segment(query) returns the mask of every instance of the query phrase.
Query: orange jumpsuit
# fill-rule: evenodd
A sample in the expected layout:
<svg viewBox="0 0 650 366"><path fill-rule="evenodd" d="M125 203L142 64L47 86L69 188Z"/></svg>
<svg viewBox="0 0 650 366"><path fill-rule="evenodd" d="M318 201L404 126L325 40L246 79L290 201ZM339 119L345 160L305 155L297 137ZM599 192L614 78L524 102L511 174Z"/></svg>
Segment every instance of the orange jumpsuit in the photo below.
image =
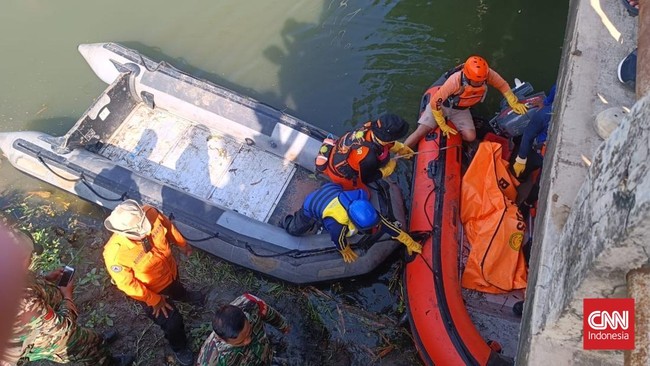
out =
<svg viewBox="0 0 650 366"><path fill-rule="evenodd" d="M178 277L177 264L172 254L170 241L181 247L185 247L187 243L175 226L167 217L151 206L144 206L143 209L152 226L151 232L147 237L151 246L150 250L146 250L147 244L142 241L134 241L116 233L113 234L105 246L103 254L107 270L119 289L133 299L144 302L150 306L155 306L162 299L159 293L174 281Z"/></svg>
<svg viewBox="0 0 650 366"><path fill-rule="evenodd" d="M485 83L477 88L470 85L462 85L461 78L463 72L459 71L450 76L432 97L430 103L432 109L439 110L444 102L451 97L458 96L458 107L465 109L470 107L482 101L487 91L487 86ZM487 84L493 86L503 94L510 90L508 83L495 71L491 69L488 71Z"/></svg>
<svg viewBox="0 0 650 366"><path fill-rule="evenodd" d="M473 119L468 108L482 102L487 92L487 85L493 86L503 94L510 90L508 83L495 71L490 68L486 82L480 86L475 87L468 83L463 83L462 76L462 71L458 71L452 74L436 92L432 96L425 110L421 115L418 123L432 128L436 128L437 124L432 115L433 110L442 110L445 116L454 123L455 127L460 131L467 130L475 130Z"/></svg>

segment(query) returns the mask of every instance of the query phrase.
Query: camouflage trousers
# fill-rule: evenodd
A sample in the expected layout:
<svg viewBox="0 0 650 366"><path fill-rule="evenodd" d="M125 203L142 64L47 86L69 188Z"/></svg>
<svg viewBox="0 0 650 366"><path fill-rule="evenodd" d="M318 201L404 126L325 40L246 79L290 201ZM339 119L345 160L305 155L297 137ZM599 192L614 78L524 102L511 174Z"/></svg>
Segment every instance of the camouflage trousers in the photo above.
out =
<svg viewBox="0 0 650 366"><path fill-rule="evenodd" d="M21 365L29 361L44 360L48 360L60 363L68 363L73 362L88 365L97 365L106 366L111 365L112 361L108 347L101 336L93 330L77 326L70 336L57 339L53 337L45 337L30 345L25 351L17 365Z"/></svg>

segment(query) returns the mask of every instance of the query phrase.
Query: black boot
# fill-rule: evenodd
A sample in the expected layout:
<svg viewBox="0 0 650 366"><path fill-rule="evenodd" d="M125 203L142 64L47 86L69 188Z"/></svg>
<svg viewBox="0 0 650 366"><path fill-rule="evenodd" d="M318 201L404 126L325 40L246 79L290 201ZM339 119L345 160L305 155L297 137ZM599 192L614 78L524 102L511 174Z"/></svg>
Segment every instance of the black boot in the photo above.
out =
<svg viewBox="0 0 650 366"><path fill-rule="evenodd" d="M193 305L198 306L202 306L204 303L205 296L204 295L201 291L187 291L186 296L186 298L187 302Z"/></svg>
<svg viewBox="0 0 650 366"><path fill-rule="evenodd" d="M293 219L293 215L286 215L284 219L280 221L279 226L285 229L287 229Z"/></svg>
<svg viewBox="0 0 650 366"><path fill-rule="evenodd" d="M127 354L128 355L111 356L111 365L114 366L131 366L135 360L135 358L133 355Z"/></svg>
<svg viewBox="0 0 650 366"><path fill-rule="evenodd" d="M185 366L190 366L193 364L194 358L194 354L187 348L185 348L177 352L174 352L176 359L180 365Z"/></svg>
<svg viewBox="0 0 650 366"><path fill-rule="evenodd" d="M103 338L103 343L108 345L112 343L119 337L119 333L114 329L110 329L106 331L105 331L101 334L102 340Z"/></svg>

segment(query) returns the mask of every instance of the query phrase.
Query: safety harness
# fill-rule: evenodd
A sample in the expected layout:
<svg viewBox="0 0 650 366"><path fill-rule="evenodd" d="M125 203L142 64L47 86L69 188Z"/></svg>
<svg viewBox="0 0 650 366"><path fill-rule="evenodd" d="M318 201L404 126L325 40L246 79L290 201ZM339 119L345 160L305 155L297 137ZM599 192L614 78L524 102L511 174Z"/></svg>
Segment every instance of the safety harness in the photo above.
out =
<svg viewBox="0 0 650 366"><path fill-rule="evenodd" d="M450 96L443 103L444 107L462 110L467 109L480 102L482 102L487 92L487 85L484 83L477 87L472 85L462 71L464 67L464 63L463 63L447 71L444 75L444 80L446 80L452 75L457 72L461 72L461 78L459 88L459 92Z"/></svg>
<svg viewBox="0 0 650 366"><path fill-rule="evenodd" d="M393 145L392 143L386 144L382 146L372 141L371 126L371 122L367 122L361 128L347 133L342 136L336 141L329 137L324 140L322 144L315 162L317 171L324 172L327 168L336 175L343 178L351 180L356 180L360 173L350 166L349 159L351 152L362 147L366 147L377 156L378 160L383 161L389 159L390 149Z"/></svg>

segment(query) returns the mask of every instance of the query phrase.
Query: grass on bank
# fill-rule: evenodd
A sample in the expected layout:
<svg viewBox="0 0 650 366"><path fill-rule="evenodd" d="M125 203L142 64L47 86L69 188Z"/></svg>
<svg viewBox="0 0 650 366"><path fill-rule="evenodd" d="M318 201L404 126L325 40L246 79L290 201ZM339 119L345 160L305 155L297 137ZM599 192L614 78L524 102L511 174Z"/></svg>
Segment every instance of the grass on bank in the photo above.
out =
<svg viewBox="0 0 650 366"><path fill-rule="evenodd" d="M187 258L178 255L181 278L188 288L212 291L221 300L230 301L243 292L249 291L262 297L287 317L294 328L288 338L275 333L272 340L283 356L289 357L289 364L303 365L386 364L382 358L403 354L396 365L418 364L408 333L402 328L394 329L396 321L349 303L350 290L343 281L320 286L297 286L272 279L227 263L195 248L193 255ZM127 298L112 285L101 256L103 245L110 234L103 229L102 218L81 216L59 200L36 195L21 196L17 195L9 199L5 196L0 199L3 215L17 226L31 233L36 243L43 248L43 253L34 256L33 270L45 272L69 263L77 269L75 276L75 300L80 310L79 324L100 331L116 326L126 337L111 347L118 353L135 353L137 357L136 366L175 364L161 331L148 320L137 303ZM180 303L178 307L184 317L192 349L197 352L211 330L210 319L214 303L198 308ZM403 303L403 292L398 269L390 274L391 297L398 291L396 302Z"/></svg>

